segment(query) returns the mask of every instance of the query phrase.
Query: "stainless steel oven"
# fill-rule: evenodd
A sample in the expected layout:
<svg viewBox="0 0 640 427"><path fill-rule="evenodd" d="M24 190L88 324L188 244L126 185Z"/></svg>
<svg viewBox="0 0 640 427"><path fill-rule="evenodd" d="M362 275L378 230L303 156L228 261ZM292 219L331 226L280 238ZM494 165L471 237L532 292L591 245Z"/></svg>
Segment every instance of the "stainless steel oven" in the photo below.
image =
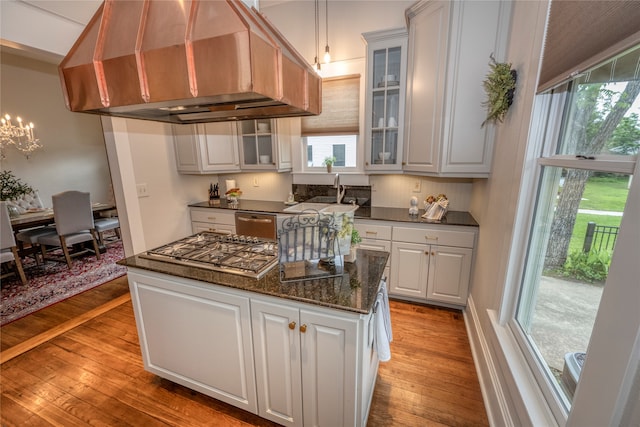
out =
<svg viewBox="0 0 640 427"><path fill-rule="evenodd" d="M238 235L251 236L274 240L276 239L276 233L277 219L276 215L268 214L261 214L249 212L235 212L235 220L236 232Z"/></svg>

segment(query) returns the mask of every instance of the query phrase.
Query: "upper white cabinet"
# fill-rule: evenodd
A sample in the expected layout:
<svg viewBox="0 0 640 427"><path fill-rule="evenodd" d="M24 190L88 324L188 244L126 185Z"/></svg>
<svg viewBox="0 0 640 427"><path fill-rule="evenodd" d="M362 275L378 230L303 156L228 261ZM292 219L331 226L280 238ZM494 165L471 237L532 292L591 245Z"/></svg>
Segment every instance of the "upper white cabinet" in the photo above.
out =
<svg viewBox="0 0 640 427"><path fill-rule="evenodd" d="M179 172L189 174L205 174L240 170L235 124L231 122L220 122L216 123L210 123L186 125L172 125L177 168Z"/></svg>
<svg viewBox="0 0 640 427"><path fill-rule="evenodd" d="M436 1L420 1L406 11L409 24L408 49L407 92L403 170L440 176L465 177L487 177L490 172L494 139L494 126L490 124L480 127L486 116L483 81L488 73L491 53L500 61L504 56L510 13L510 2Z"/></svg>
<svg viewBox="0 0 640 427"><path fill-rule="evenodd" d="M402 154L404 126L404 114L406 86L407 42L407 33L405 29L396 29L392 30L379 31L362 34L367 46L367 62L365 116L365 128L366 148L365 169L372 171L398 171L402 169L401 158Z"/></svg>
<svg viewBox="0 0 640 427"><path fill-rule="evenodd" d="M238 122L237 127L240 152L241 168L249 170L268 170L287 171L292 169L291 152L291 143L295 130L295 121L300 119L284 118L285 119L269 119L247 120Z"/></svg>

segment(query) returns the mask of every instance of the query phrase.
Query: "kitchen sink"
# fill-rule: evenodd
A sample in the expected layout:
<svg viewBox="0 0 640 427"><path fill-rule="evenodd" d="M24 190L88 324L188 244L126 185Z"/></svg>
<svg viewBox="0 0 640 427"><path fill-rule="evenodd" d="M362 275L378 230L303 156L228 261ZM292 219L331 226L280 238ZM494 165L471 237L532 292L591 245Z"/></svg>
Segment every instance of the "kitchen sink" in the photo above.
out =
<svg viewBox="0 0 640 427"><path fill-rule="evenodd" d="M291 206L283 210L285 212L295 213L299 213L306 210L313 210L320 211L330 205L326 203L303 202L298 204Z"/></svg>
<svg viewBox="0 0 640 427"><path fill-rule="evenodd" d="M328 214L337 213L344 213L351 212L355 211L358 207L357 205L336 204L307 202L303 202L298 204L291 206L283 210L284 212L291 213L298 213L302 212L306 210L314 210L319 212Z"/></svg>
<svg viewBox="0 0 640 427"><path fill-rule="evenodd" d="M352 212L359 208L359 206L358 205L336 204L331 204L321 210L320 212L327 214L338 213L345 213Z"/></svg>

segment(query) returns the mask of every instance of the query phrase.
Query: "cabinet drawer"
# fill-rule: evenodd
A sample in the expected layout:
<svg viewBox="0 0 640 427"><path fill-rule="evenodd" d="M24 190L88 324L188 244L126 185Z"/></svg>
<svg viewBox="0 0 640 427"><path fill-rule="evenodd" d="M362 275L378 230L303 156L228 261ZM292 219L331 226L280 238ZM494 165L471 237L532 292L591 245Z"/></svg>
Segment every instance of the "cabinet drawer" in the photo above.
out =
<svg viewBox="0 0 640 427"><path fill-rule="evenodd" d="M354 226L358 231L360 235L363 239L372 239L387 240L391 240L392 228L391 226L380 225L376 224L364 223L356 221Z"/></svg>
<svg viewBox="0 0 640 427"><path fill-rule="evenodd" d="M194 234L206 231L215 232L225 234L236 234L235 226L226 224L209 223L197 222L192 222L192 231Z"/></svg>
<svg viewBox="0 0 640 427"><path fill-rule="evenodd" d="M220 224L235 225L235 212L228 213L218 209L201 208L203 209L191 208L191 220L194 222L203 222Z"/></svg>
<svg viewBox="0 0 640 427"><path fill-rule="evenodd" d="M433 244L460 247L473 248L475 233L464 231L442 230L435 230L432 228L420 228L398 227L393 227L393 241L426 244Z"/></svg>

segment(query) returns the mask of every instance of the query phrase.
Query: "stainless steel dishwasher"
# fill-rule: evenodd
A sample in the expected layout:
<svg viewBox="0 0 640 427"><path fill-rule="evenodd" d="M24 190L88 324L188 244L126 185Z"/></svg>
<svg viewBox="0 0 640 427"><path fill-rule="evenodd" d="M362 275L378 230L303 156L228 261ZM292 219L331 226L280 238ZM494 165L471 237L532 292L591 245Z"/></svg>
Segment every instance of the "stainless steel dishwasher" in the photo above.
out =
<svg viewBox="0 0 640 427"><path fill-rule="evenodd" d="M276 238L276 215L270 214L261 214L249 212L235 212L235 218L236 234L241 235L258 237L275 240Z"/></svg>

